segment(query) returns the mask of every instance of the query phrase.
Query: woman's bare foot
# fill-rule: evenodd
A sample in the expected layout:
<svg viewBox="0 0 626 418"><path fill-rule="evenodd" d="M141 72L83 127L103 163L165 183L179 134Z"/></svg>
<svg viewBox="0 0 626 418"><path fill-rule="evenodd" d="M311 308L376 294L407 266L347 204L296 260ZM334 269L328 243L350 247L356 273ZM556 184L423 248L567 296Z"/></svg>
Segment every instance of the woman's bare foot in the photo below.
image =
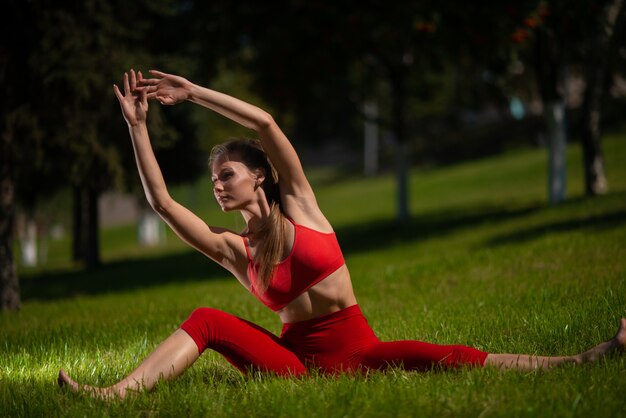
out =
<svg viewBox="0 0 626 418"><path fill-rule="evenodd" d="M581 354L580 357L581 362L592 362L614 351L624 351L626 348L626 318L621 318L618 330L615 336L610 340L600 344Z"/></svg>
<svg viewBox="0 0 626 418"><path fill-rule="evenodd" d="M178 329L161 344L128 376L111 386L103 388L80 384L71 379L64 370L60 370L58 377L58 384L62 387L68 387L71 391L106 400L121 399L152 389L159 381L173 379L189 367L200 355L197 344L184 330Z"/></svg>
<svg viewBox="0 0 626 418"><path fill-rule="evenodd" d="M527 370L548 369L565 364L572 363L580 364L587 362L593 362L614 351L624 351L626 348L626 319L621 317L620 325L616 334L611 340L602 343L582 353L569 356L541 356L517 354L488 354L485 361L485 365L495 366L503 370L508 369Z"/></svg>
<svg viewBox="0 0 626 418"><path fill-rule="evenodd" d="M82 385L71 379L63 369L60 369L57 381L60 387L68 387L72 392L79 393L83 393L96 398L105 400L120 399L124 398L125 392L124 394L116 392L113 388L102 388L86 385Z"/></svg>
<svg viewBox="0 0 626 418"><path fill-rule="evenodd" d="M626 348L626 318L621 318L620 326L616 335L613 339L616 348L623 350L625 350Z"/></svg>

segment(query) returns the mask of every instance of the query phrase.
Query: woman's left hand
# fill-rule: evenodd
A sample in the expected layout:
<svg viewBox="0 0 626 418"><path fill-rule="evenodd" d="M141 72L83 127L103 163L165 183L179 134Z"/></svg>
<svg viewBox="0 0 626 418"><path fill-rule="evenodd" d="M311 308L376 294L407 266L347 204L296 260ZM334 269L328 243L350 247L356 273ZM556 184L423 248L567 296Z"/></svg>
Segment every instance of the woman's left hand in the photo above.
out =
<svg viewBox="0 0 626 418"><path fill-rule="evenodd" d="M128 73L124 73L124 79L123 83L124 89L124 94L122 94L117 85L113 86L115 95L117 97L121 107L123 115L129 126L134 126L146 122L148 107L147 96L145 92L137 88L137 76L132 68L130 71L130 80ZM142 77L141 72L138 72L139 81Z"/></svg>

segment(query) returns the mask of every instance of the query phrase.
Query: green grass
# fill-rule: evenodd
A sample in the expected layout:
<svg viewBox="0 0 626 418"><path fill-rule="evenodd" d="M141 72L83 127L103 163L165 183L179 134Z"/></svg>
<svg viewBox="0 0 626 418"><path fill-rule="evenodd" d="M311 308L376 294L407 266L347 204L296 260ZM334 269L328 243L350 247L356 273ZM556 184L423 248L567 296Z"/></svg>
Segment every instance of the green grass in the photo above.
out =
<svg viewBox="0 0 626 418"><path fill-rule="evenodd" d="M55 379L61 366L79 381L97 385L110 385L130 371L197 306L212 306L248 318L277 333L281 325L275 316L248 294L227 273L169 236L167 245L153 249L136 248L132 226L102 231L104 268L88 272L68 265L68 242L59 242L51 249L50 270L23 270L22 277L24 304L21 312L0 315L0 411L3 416L232 416L324 417L451 416L623 416L626 404L626 356L612 356L597 363L545 372L501 372L491 369L419 373L395 371L359 377L339 376L287 380L265 376L243 377L218 355L209 351L182 377L129 400L107 404L57 389ZM623 136L604 142L611 194L593 199L583 197L579 148L572 146L569 152L569 201L556 206L546 205L545 151L529 150L429 171L414 171L411 183L412 221L404 225L395 224L393 178L362 179L346 176L330 183L323 172L312 173L319 201L335 227L343 247L361 307L381 339L418 339L444 344L466 344L492 352L517 352L557 355L579 352L613 335L619 317L626 314L626 140ZM209 222L241 227L233 216L220 215L204 182L175 192Z"/></svg>

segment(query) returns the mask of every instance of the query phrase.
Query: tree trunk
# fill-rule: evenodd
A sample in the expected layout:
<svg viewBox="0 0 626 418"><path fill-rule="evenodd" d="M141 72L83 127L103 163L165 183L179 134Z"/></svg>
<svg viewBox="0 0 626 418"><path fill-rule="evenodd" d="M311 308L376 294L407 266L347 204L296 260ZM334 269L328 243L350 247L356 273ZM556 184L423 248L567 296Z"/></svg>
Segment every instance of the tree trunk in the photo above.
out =
<svg viewBox="0 0 626 418"><path fill-rule="evenodd" d="M585 189L585 193L590 196L607 193L608 187L604 167L604 159L602 154L600 124L601 114L601 103L604 90L604 83L606 77L609 51L617 19L622 10L623 0L613 0L605 6L596 36L591 41L587 59L587 65L585 77L586 85L582 108L582 142Z"/></svg>
<svg viewBox="0 0 626 418"><path fill-rule="evenodd" d="M566 196L567 187L566 178L566 153L567 137L565 100L561 91L564 85L565 64L560 47L557 43L554 30L550 28L545 28L537 32L535 58L537 81L544 108L544 116L547 128L548 144L548 197L551 204L562 202Z"/></svg>
<svg viewBox="0 0 626 418"><path fill-rule="evenodd" d="M391 73L392 99L392 117L396 151L396 172L397 198L396 217L398 222L404 222L408 220L410 216L409 211L409 159L406 135L406 94L405 87L407 70L401 65L394 68Z"/></svg>
<svg viewBox="0 0 626 418"><path fill-rule="evenodd" d="M379 116L377 101L367 101L364 106L365 121L364 126L364 175L370 177L378 174L378 154L379 132L378 120Z"/></svg>
<svg viewBox="0 0 626 418"><path fill-rule="evenodd" d="M565 109L565 105L564 101L558 101L544 104L544 116L547 124L548 140L548 174L548 187L549 201L552 203L558 203L563 201L566 197L567 184L566 155L566 147L567 143L566 138Z"/></svg>
<svg viewBox="0 0 626 418"><path fill-rule="evenodd" d="M600 124L599 124L601 112L600 99L602 87L598 81L593 79L601 76L597 74L600 70L596 68L590 68L586 77L587 83L582 110L582 122L583 124L581 136L583 155L584 179L585 194L592 196L607 193L608 187L604 167L604 161L601 144ZM591 76L589 72L597 73Z"/></svg>
<svg viewBox="0 0 626 418"><path fill-rule="evenodd" d="M0 311L11 311L18 310L21 304L20 295L19 280L16 268L12 249L13 247L13 234L15 213L14 196L14 182L12 176L11 144L9 135L4 135L0 140Z"/></svg>
<svg viewBox="0 0 626 418"><path fill-rule="evenodd" d="M81 189L78 187L74 187L73 191L72 210L72 258L74 262L82 262L84 258L83 223L81 199Z"/></svg>
<svg viewBox="0 0 626 418"><path fill-rule="evenodd" d="M98 218L98 200L99 194L93 189L86 187L75 187L74 191L73 208L73 257L74 261L84 262L85 266L89 268L97 267L100 263L99 239Z"/></svg>

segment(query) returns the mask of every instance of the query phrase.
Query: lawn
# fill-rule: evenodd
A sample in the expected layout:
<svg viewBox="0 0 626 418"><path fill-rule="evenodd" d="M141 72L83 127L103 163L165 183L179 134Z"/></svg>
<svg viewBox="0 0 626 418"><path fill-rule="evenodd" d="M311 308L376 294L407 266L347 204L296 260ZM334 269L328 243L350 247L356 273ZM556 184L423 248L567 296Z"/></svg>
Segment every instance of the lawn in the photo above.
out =
<svg viewBox="0 0 626 418"><path fill-rule="evenodd" d="M129 400L107 403L60 390L55 382L60 367L81 382L108 386L126 374L198 306L211 306L247 318L277 333L281 329L278 319L237 284L227 273L169 236L166 245L148 250L136 247L133 226L102 231L104 267L86 272L67 263L68 243L60 240L51 251L50 270L22 270L23 308L20 312L0 315L0 413L4 416L235 416L302 417L473 416L623 416L626 405L626 356L612 356L594 364L564 367L548 372L501 372L492 368L439 372L416 373L397 371L331 378L315 375L302 380L259 376L243 377L217 354L208 351L185 375ZM568 151L569 199L556 206L546 204L546 151L533 149L437 169L413 171L411 179L411 221L400 226L394 220L394 190L391 176L366 179L329 171L310 173L319 201L338 233L361 307L381 339L417 339L443 344L467 344L486 351L563 355L581 351L613 336L620 316L626 314L626 137L613 137L604 141L610 194L595 198L583 197L579 148L573 144ZM175 195L211 223L242 227L237 217L220 214L211 200L207 181L174 190Z"/></svg>

